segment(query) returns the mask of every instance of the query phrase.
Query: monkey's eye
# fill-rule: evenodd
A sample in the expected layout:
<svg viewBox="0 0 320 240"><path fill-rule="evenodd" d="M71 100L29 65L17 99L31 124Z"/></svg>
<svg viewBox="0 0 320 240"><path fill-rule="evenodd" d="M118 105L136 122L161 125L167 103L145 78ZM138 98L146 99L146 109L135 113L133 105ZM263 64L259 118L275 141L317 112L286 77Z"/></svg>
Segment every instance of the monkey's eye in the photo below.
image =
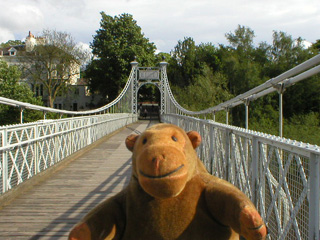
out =
<svg viewBox="0 0 320 240"><path fill-rule="evenodd" d="M148 143L147 142L147 138L144 138L142 142L144 144Z"/></svg>
<svg viewBox="0 0 320 240"><path fill-rule="evenodd" d="M171 137L173 141L177 142L179 140L174 136Z"/></svg>

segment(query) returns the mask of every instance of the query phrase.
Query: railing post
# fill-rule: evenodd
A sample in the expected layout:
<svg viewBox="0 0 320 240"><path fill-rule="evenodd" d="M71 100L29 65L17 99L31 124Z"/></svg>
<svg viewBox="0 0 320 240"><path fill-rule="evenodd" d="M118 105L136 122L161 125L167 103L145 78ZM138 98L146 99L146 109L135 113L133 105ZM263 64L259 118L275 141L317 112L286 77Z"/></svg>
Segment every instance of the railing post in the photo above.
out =
<svg viewBox="0 0 320 240"><path fill-rule="evenodd" d="M226 108L226 123L228 126L229 122L229 108Z"/></svg>
<svg viewBox="0 0 320 240"><path fill-rule="evenodd" d="M249 107L250 99L246 99L244 100L245 108L245 128L248 129L249 123Z"/></svg>
<svg viewBox="0 0 320 240"><path fill-rule="evenodd" d="M133 75L130 74L130 76L134 76L132 80L131 78L131 112L135 114L139 113L138 112L137 106L138 104L138 75L137 77L138 71L138 65L139 63L135 60L130 63L132 68L131 71Z"/></svg>
<svg viewBox="0 0 320 240"><path fill-rule="evenodd" d="M161 97L160 104L160 114L163 114L168 113L167 108L168 101L167 90L166 88L168 87L167 84L166 80L167 78L167 67L168 63L163 60L164 61L160 62L161 75L160 82L160 99Z"/></svg>
<svg viewBox="0 0 320 240"><path fill-rule="evenodd" d="M2 154L2 189L2 193L5 193L8 189L8 181L7 183L8 175L8 151L9 150L5 149ZM3 130L2 139L2 146L5 147L7 146L7 129L5 129Z"/></svg>
<svg viewBox="0 0 320 240"><path fill-rule="evenodd" d="M320 177L319 179L320 172L320 165L319 163L320 159L320 155L318 154L311 153L310 156L310 172L309 183L310 181L309 187L310 185L309 194L309 204L310 202L309 211L309 238L307 239L314 240L318 240L319 238L319 186Z"/></svg>
<svg viewBox="0 0 320 240"><path fill-rule="evenodd" d="M279 136L282 137L283 135L283 93L281 93L283 92L279 93Z"/></svg>
<svg viewBox="0 0 320 240"><path fill-rule="evenodd" d="M251 183L252 199L251 199L252 201L255 205L257 208L257 202L258 204L257 197L258 173L259 147L258 139L257 137L253 137L252 142L252 161L251 165L252 171Z"/></svg>
<svg viewBox="0 0 320 240"><path fill-rule="evenodd" d="M279 136L282 137L283 137L283 94L285 90L285 87L283 83L281 83L274 86L277 90L279 94Z"/></svg>
<svg viewBox="0 0 320 240"><path fill-rule="evenodd" d="M230 150L231 131L228 129L226 129L226 137L225 141L226 145L226 150L224 151L226 151L225 155L226 159L225 158L226 164L226 180L230 182L231 182L231 161L230 156L231 156L230 152L231 148Z"/></svg>
<svg viewBox="0 0 320 240"><path fill-rule="evenodd" d="M87 145L90 145L92 143L91 134L92 136L92 132L93 120L94 122L93 117L90 117L89 122L90 122L88 127L87 130Z"/></svg>
<svg viewBox="0 0 320 240"><path fill-rule="evenodd" d="M214 127L210 124L209 123L210 132L209 130L210 142L209 154L210 164L210 174L214 173L213 172L213 168L214 156L215 153L214 148Z"/></svg>
<svg viewBox="0 0 320 240"><path fill-rule="evenodd" d="M24 113L23 115L24 112L24 108L22 107L20 107L20 122L22 125L23 122Z"/></svg>
<svg viewBox="0 0 320 240"><path fill-rule="evenodd" d="M63 138L63 135L61 134L59 135L57 135L53 137L54 147L54 163L57 163L58 162L60 158L59 157L59 147L61 147L62 150L63 148L63 146L60 146L59 141L59 138ZM55 124L54 134L55 133L62 132L62 128L63 129L61 125L61 122L56 121Z"/></svg>
<svg viewBox="0 0 320 240"><path fill-rule="evenodd" d="M38 128L39 130L39 126L37 123L34 127L34 139L37 141L34 141L34 159L35 157L34 165L35 165L34 169L34 173L35 175L39 173L40 171L39 164L40 166L39 157L39 151L38 142L39 132ZM44 161L46 161L45 159Z"/></svg>

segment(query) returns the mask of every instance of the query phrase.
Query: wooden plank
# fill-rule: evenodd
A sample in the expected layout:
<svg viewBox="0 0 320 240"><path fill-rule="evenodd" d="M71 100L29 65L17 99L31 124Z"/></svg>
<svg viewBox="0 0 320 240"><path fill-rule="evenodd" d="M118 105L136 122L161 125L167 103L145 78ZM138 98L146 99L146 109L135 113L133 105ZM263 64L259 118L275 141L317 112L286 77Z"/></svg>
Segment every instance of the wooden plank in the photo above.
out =
<svg viewBox="0 0 320 240"><path fill-rule="evenodd" d="M143 132L151 122L145 121L131 125L102 143L72 162L64 168L60 170L53 176L17 198L8 205L0 210L0 239L10 240L31 239L66 239L71 228L87 213L95 206L109 197L114 195L123 189L129 181L131 176L131 153L125 147L125 137L133 132Z"/></svg>

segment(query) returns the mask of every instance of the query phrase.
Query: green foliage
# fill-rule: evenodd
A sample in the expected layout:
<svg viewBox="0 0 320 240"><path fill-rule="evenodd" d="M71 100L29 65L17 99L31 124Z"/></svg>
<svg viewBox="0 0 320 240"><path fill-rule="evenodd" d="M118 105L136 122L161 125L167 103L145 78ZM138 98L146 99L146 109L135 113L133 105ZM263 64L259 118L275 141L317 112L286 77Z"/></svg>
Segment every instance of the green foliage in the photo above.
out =
<svg viewBox="0 0 320 240"><path fill-rule="evenodd" d="M320 146L320 135L318 134L320 131L320 113L318 112L310 112L309 114L297 115L295 115L287 121L285 122L284 127L284 137L291 139L317 145Z"/></svg>
<svg viewBox="0 0 320 240"><path fill-rule="evenodd" d="M237 51L238 55L242 56L242 57L246 58L248 57L248 53L252 52L254 48L253 41L254 36L255 38L254 31L244 26L238 25L238 27L235 31L234 33L228 33L225 35L227 39L231 45L231 49L232 48Z"/></svg>
<svg viewBox="0 0 320 240"><path fill-rule="evenodd" d="M198 46L197 47L197 60L198 60L205 63L208 66L214 71L220 71L222 66L221 61L218 55L219 51L219 49L215 47L212 43L202 43Z"/></svg>
<svg viewBox="0 0 320 240"><path fill-rule="evenodd" d="M170 68L168 70L168 76L171 80L173 85L178 85L176 86L182 87L187 86L194 83L196 78L202 73L202 67L201 61L199 61L197 52L197 48L193 39L185 37L183 41L179 41L175 48L171 53L172 57L169 63Z"/></svg>
<svg viewBox="0 0 320 240"><path fill-rule="evenodd" d="M138 101L141 102L159 102L160 100L160 92L158 88L154 85L150 84L145 84L139 89L138 96Z"/></svg>
<svg viewBox="0 0 320 240"><path fill-rule="evenodd" d="M279 118L278 105L277 107L278 102L277 102L274 97L278 95L274 93L275 94L272 94L256 100L256 101L250 103L249 112L249 129L274 135L279 135Z"/></svg>
<svg viewBox="0 0 320 240"><path fill-rule="evenodd" d="M267 57L269 58L269 64L266 66L269 78L275 77L294 67L310 58L316 54L315 50L305 48L303 42L302 38L293 39L291 35L281 32L274 31L273 36L273 43L270 47L267 53Z"/></svg>
<svg viewBox="0 0 320 240"><path fill-rule="evenodd" d="M182 88L175 86L172 87L173 93L177 97L177 101L183 105L187 109L196 111L196 110L208 108L208 106L214 106L229 99L231 96L227 90L227 81L225 76L219 72L213 73L208 66L204 66L203 75L197 76L194 83Z"/></svg>
<svg viewBox="0 0 320 240"><path fill-rule="evenodd" d="M163 61L170 62L171 60L171 55L168 53L161 52L157 54L156 53L155 59L155 63L159 63Z"/></svg>
<svg viewBox="0 0 320 240"><path fill-rule="evenodd" d="M8 41L0 44L0 48L10 47L11 46L21 45L24 43L20 40L10 40Z"/></svg>
<svg viewBox="0 0 320 240"><path fill-rule="evenodd" d="M25 84L17 82L20 78L21 73L16 66L8 66L6 62L0 61L0 96L20 101L38 105L42 105L42 99L33 97L33 94L29 87ZM0 105L0 125L12 124L20 122L20 109L13 107L5 105ZM30 110L24 110L24 121L27 122L38 120L42 117L41 113Z"/></svg>
<svg viewBox="0 0 320 240"><path fill-rule="evenodd" d="M95 57L87 67L86 77L90 79L90 86L93 91L98 91L109 101L113 100L118 94L126 82L131 69L130 62L136 58L140 65L145 66L153 66L155 57L154 54L156 48L154 44L149 42L149 39L145 37L137 23L130 14L123 14L113 17L101 12L102 18L100 24L100 29L96 31L91 47L95 56Z"/></svg>
<svg viewBox="0 0 320 240"><path fill-rule="evenodd" d="M295 85L290 87L284 92L283 96L284 106L283 105L284 111L284 117L288 119L296 115L308 114L311 112L320 112L320 99L319 95L320 89L320 76L317 75L301 82L296 83Z"/></svg>
<svg viewBox="0 0 320 240"><path fill-rule="evenodd" d="M319 54L320 50L320 39L319 39L317 40L316 41L316 42L312 44L312 48L315 49Z"/></svg>
<svg viewBox="0 0 320 240"><path fill-rule="evenodd" d="M209 43L197 46L192 38L184 38L184 41L180 41L172 52L168 70L168 76L176 99L187 109L197 111L212 107L233 97L243 93L288 70L309 59L319 52L319 40L309 48L305 48L302 38L294 39L286 33L274 31L272 44L270 45L265 42L259 43L257 47L253 43L254 31L249 28L239 25L234 33L227 33L226 37L229 42L229 46L220 45L216 47ZM283 95L284 125L284 137L320 145L319 133L320 95L320 76L316 75L308 79L287 88ZM249 129L276 135L279 135L279 94L275 92L249 103ZM245 123L245 108L243 104L230 109L229 124L244 127ZM225 123L225 110L216 114L216 120Z"/></svg>
<svg viewBox="0 0 320 240"><path fill-rule="evenodd" d="M253 43L254 31L249 28L244 27L239 25L234 34L230 33L226 34L226 36L231 46L227 47L221 47L220 52L222 58L221 60L223 64L223 70L228 76L229 84L229 88L232 94L237 95L241 94L258 85L262 83L262 80L260 74L261 67L260 63L255 60L259 53L255 54L255 49Z"/></svg>
<svg viewBox="0 0 320 240"><path fill-rule="evenodd" d="M318 112L312 112L308 114L296 115L284 121L283 136L286 138L307 143L314 144L320 146L320 138L319 134L320 128L320 117ZM252 119L253 124L250 127L250 129L274 135L279 135L278 121L275 121L279 118L271 118L267 116L262 116L258 119Z"/></svg>

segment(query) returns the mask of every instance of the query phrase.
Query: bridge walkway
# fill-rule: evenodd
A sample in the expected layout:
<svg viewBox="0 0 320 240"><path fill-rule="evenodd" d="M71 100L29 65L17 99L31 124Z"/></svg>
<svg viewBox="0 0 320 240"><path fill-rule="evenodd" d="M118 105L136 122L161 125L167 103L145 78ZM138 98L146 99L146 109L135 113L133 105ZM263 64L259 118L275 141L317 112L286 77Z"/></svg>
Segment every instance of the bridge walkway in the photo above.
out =
<svg viewBox="0 0 320 240"><path fill-rule="evenodd" d="M129 182L131 174L131 153L126 149L125 142L125 137L134 132L142 132L150 125L155 123L151 121L140 121L124 128L116 134L107 137L96 146L76 159L71 161L68 165L34 187L30 190L22 194L0 210L0 240L39 239L67 239L68 234L72 227L92 208L107 198L114 195L123 189L125 185Z"/></svg>

